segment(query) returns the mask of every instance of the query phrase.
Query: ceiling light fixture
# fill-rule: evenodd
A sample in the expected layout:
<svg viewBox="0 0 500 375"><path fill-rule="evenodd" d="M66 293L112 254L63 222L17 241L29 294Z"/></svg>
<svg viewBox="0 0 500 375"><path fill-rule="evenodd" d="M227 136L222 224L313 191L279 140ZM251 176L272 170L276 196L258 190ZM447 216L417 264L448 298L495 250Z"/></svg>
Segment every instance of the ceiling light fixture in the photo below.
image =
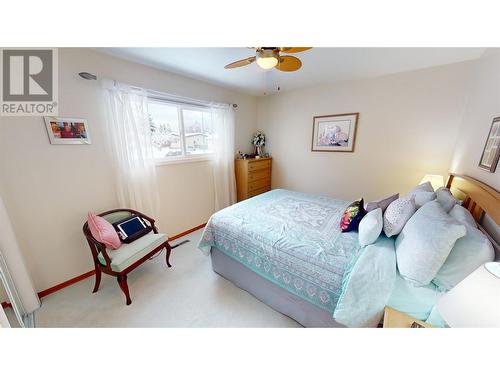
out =
<svg viewBox="0 0 500 375"><path fill-rule="evenodd" d="M257 58L256 62L261 68L266 70L274 68L278 63L278 54L276 50L274 49L260 49L262 50L257 51Z"/></svg>

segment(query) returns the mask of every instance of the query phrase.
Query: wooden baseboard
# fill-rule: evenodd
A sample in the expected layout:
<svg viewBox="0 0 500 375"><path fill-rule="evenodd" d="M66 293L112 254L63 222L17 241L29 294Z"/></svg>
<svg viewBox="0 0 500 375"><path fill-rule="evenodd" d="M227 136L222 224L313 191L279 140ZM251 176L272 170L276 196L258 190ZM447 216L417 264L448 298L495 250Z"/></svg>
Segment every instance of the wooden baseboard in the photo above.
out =
<svg viewBox="0 0 500 375"><path fill-rule="evenodd" d="M95 274L95 270L92 270L68 280L49 288L37 293L40 299L44 297L76 283L85 279ZM191 233L204 227L205 227L206 223L190 229L186 231L175 235L169 238L169 242L170 241L177 239ZM2 302L1 304L4 309L8 308L12 306L9 302Z"/></svg>
<svg viewBox="0 0 500 375"><path fill-rule="evenodd" d="M171 241L179 238L191 233L200 229L206 226L206 223L205 223L190 229L184 232L178 234L171 237L169 237L169 241Z"/></svg>

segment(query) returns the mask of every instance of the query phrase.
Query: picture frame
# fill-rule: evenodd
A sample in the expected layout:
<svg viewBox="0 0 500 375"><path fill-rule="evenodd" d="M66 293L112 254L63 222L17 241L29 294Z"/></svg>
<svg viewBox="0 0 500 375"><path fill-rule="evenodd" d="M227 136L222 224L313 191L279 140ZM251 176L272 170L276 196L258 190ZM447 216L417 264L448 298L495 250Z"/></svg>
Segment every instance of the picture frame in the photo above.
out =
<svg viewBox="0 0 500 375"><path fill-rule="evenodd" d="M346 113L344 114L339 114L319 116L313 116L313 123L312 142L311 151L314 152L354 152L355 140L359 113Z"/></svg>
<svg viewBox="0 0 500 375"><path fill-rule="evenodd" d="M500 156L500 117L494 117L483 150L479 163L479 168L489 171L490 173L494 173L496 170Z"/></svg>
<svg viewBox="0 0 500 375"><path fill-rule="evenodd" d="M44 119L49 139L52 145L86 145L91 144L89 129L87 119L78 118L58 117L46 116Z"/></svg>

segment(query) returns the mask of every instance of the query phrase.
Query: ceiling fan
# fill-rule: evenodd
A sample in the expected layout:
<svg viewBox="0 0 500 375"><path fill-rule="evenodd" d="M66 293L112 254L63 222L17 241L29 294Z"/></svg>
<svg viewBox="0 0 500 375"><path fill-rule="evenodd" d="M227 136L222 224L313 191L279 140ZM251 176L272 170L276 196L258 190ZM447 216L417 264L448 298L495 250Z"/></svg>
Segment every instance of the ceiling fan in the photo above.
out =
<svg viewBox="0 0 500 375"><path fill-rule="evenodd" d="M241 67L253 63L255 60L261 68L266 70L274 68L286 72L292 72L301 68L302 64L301 60L294 56L286 55L281 55L281 53L296 53L305 51L310 49L313 47L254 47L256 50L256 54L247 58L233 62L225 66L225 69L229 69Z"/></svg>

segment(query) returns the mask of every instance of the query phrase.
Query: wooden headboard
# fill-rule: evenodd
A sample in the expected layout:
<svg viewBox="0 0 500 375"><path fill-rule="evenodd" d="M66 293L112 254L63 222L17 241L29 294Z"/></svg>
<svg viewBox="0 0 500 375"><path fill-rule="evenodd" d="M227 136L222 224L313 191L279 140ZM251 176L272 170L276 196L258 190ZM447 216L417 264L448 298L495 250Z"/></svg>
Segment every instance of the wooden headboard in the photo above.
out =
<svg viewBox="0 0 500 375"><path fill-rule="evenodd" d="M480 222L484 213L488 214L495 223L500 226L500 193L493 188L471 177L450 173L448 179L447 186L455 197L463 201L463 206L469 210L477 222Z"/></svg>

